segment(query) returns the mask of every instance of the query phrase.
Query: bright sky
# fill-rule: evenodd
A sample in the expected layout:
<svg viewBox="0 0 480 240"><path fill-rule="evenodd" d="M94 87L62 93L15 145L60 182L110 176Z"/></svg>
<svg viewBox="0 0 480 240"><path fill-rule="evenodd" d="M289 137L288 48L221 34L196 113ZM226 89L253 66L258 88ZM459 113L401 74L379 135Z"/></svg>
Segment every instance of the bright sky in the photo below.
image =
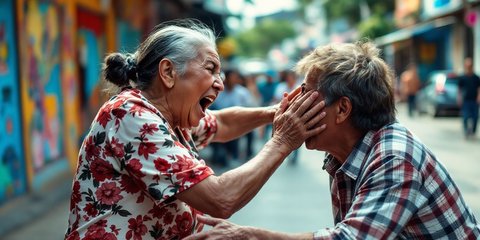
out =
<svg viewBox="0 0 480 240"><path fill-rule="evenodd" d="M252 17L265 15L286 9L291 9L295 8L297 4L295 0L253 0L254 5L246 3L242 0L227 0L227 5L232 12L239 13L243 13L247 17Z"/></svg>

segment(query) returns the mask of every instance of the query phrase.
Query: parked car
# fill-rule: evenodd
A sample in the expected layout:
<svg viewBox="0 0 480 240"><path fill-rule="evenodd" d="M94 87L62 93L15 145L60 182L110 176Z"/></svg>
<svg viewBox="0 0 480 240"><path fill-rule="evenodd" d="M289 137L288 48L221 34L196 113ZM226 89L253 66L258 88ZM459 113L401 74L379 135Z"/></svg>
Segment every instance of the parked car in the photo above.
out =
<svg viewBox="0 0 480 240"><path fill-rule="evenodd" d="M433 115L435 117L446 115L453 116L458 116L460 112L460 108L457 103L458 85L457 75L452 71L446 70L435 71L430 74L427 80L417 94L416 105L419 113L425 113Z"/></svg>

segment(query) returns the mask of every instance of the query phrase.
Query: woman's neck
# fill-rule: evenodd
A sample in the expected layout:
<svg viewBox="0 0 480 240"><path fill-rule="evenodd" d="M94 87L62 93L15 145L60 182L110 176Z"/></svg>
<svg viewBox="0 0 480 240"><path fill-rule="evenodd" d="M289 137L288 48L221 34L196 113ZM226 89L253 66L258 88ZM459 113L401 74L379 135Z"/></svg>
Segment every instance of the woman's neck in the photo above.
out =
<svg viewBox="0 0 480 240"><path fill-rule="evenodd" d="M145 90L147 91L142 91L142 94L153 106L159 110L162 115L172 128L175 128L176 126L175 122L173 120L173 112L169 110L169 103L168 99L165 95L161 94L156 94L149 92L151 91Z"/></svg>

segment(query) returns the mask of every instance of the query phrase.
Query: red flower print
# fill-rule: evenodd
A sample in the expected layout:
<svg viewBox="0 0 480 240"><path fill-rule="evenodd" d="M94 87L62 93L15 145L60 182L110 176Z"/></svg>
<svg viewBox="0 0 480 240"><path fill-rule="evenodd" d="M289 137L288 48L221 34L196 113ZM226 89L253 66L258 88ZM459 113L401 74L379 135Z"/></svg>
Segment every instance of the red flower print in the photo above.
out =
<svg viewBox="0 0 480 240"><path fill-rule="evenodd" d="M127 111L123 109L116 108L112 110L112 113L116 118L121 119L127 114Z"/></svg>
<svg viewBox="0 0 480 240"><path fill-rule="evenodd" d="M129 110L129 112L133 115L131 116L135 116L137 113L139 117L142 113L146 111L145 107L141 105L136 105L132 106Z"/></svg>
<svg viewBox="0 0 480 240"><path fill-rule="evenodd" d="M112 164L102 159L98 158L97 158L91 163L90 168L90 170L94 179L100 182L105 180L106 179L111 179L114 177L115 171Z"/></svg>
<svg viewBox="0 0 480 240"><path fill-rule="evenodd" d="M112 137L112 139L109 144L106 145L105 150L105 154L108 156L113 156L118 158L122 158L125 154L124 149L124 144L119 142L119 139L117 138Z"/></svg>
<svg viewBox="0 0 480 240"><path fill-rule="evenodd" d="M191 158L185 155L175 155L176 160L172 165L172 169L174 173L180 172L191 169L195 166Z"/></svg>
<svg viewBox="0 0 480 240"><path fill-rule="evenodd" d="M102 203L108 205L112 205L116 203L124 197L120 195L121 191L119 187L116 186L115 182L106 182L108 183L104 183L96 190L95 194L96 194L98 200Z"/></svg>
<svg viewBox="0 0 480 240"><path fill-rule="evenodd" d="M126 166L126 170L130 172L130 173L136 177L141 178L145 176L145 174L141 172L141 170L143 166L140 161L141 160L137 159L133 158L134 159L129 160Z"/></svg>
<svg viewBox="0 0 480 240"><path fill-rule="evenodd" d="M155 168L162 173L166 173L171 167L171 164L165 159L158 157L160 158L155 159L154 162Z"/></svg>
<svg viewBox="0 0 480 240"><path fill-rule="evenodd" d="M85 158L88 160L92 160L94 157L99 155L100 153L100 147L96 146L94 142L93 141L93 136L89 136L91 137L88 137L85 143L85 153L86 151Z"/></svg>
<svg viewBox="0 0 480 240"><path fill-rule="evenodd" d="M159 130L157 124L149 124L145 123L140 130L141 136L149 135L153 135L154 133L155 132Z"/></svg>
<svg viewBox="0 0 480 240"><path fill-rule="evenodd" d="M105 229L107 225L106 224L107 220L101 220L87 228L87 231L84 239L93 240L115 240L117 239L115 235L112 233L108 232L107 233Z"/></svg>
<svg viewBox="0 0 480 240"><path fill-rule="evenodd" d="M128 221L129 225L128 228L130 229L126 234L126 239L132 239L132 236L134 240L142 240L142 236L146 234L147 232L147 228L145 224L143 224L143 220L141 215L139 215L135 218L130 218Z"/></svg>
<svg viewBox="0 0 480 240"><path fill-rule="evenodd" d="M176 216L175 221L175 227L174 231L182 238L187 236L191 234L192 233L193 221L192 216L187 212L182 213L184 214L178 215Z"/></svg>
<svg viewBox="0 0 480 240"><path fill-rule="evenodd" d="M107 232L104 230L106 229L102 229L94 232L87 232L85 236L84 240L117 240L116 236L113 233Z"/></svg>
<svg viewBox="0 0 480 240"><path fill-rule="evenodd" d="M108 109L103 109L98 115L97 119L96 119L100 124L101 125L105 128L106 124L111 120L110 111L109 113Z"/></svg>
<svg viewBox="0 0 480 240"><path fill-rule="evenodd" d="M147 212L152 215L152 217L160 219L167 211L168 210L164 207L160 207L159 205L154 205L152 209Z"/></svg>
<svg viewBox="0 0 480 240"><path fill-rule="evenodd" d="M116 235L118 235L120 230L122 229L116 227L115 225L111 225L110 228L112 232Z"/></svg>
<svg viewBox="0 0 480 240"><path fill-rule="evenodd" d="M80 237L78 232L76 231L71 232L68 236L67 238L66 236L66 240L80 240Z"/></svg>
<svg viewBox="0 0 480 240"><path fill-rule="evenodd" d="M138 154L144 156L144 158L148 160L149 154L154 154L159 148L156 147L154 143L148 142L147 143L148 139L145 138L144 141L139 144Z"/></svg>
<svg viewBox="0 0 480 240"><path fill-rule="evenodd" d="M174 216L171 212L166 212L163 218L163 220L166 225L170 225L173 222Z"/></svg>
<svg viewBox="0 0 480 240"><path fill-rule="evenodd" d="M121 178L120 182L122 190L128 193L136 193L138 192L142 189L146 189L146 186L144 182L140 181L136 181L131 177L127 175L122 175Z"/></svg>
<svg viewBox="0 0 480 240"><path fill-rule="evenodd" d="M70 206L70 210L73 210L77 205L80 201L81 200L80 187L80 183L77 181L75 181L73 185L72 193L71 197Z"/></svg>
<svg viewBox="0 0 480 240"><path fill-rule="evenodd" d="M92 203L88 203L83 209L87 214L89 216L93 217L97 215L98 213L98 211Z"/></svg>
<svg viewBox="0 0 480 240"><path fill-rule="evenodd" d="M186 171L177 174L177 178L183 182L189 182L194 183L198 182L198 176L201 175L202 172L196 173L198 172L193 169ZM181 191L183 190L184 184L181 184L182 188L179 190Z"/></svg>

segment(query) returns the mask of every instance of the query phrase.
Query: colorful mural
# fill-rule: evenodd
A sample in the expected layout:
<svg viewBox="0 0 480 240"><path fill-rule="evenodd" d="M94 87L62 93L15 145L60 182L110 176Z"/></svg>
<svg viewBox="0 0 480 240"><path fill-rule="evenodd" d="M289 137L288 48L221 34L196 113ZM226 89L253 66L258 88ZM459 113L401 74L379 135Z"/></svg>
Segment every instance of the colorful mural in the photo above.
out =
<svg viewBox="0 0 480 240"><path fill-rule="evenodd" d="M52 1L28 0L20 3L19 24L21 31L20 43L22 68L21 75L21 88L25 153L25 157L28 168L28 176L33 188L41 186L48 180L69 167L65 156L64 135L64 113L61 76L60 56L62 15L61 8Z"/></svg>
<svg viewBox="0 0 480 240"><path fill-rule="evenodd" d="M24 159L22 152L22 148L20 112L17 65L17 60L14 21L14 9L13 0L1 0L0 3L0 95L0 204L17 195L24 193L26 190L26 180Z"/></svg>
<svg viewBox="0 0 480 240"><path fill-rule="evenodd" d="M102 91L104 86L101 83L101 68L106 51L106 45L105 20L103 16L89 11L78 8L77 11L77 22L78 26L77 35L77 45L79 57L78 68L81 86L81 103L83 115L83 129L87 131L88 127L106 98Z"/></svg>
<svg viewBox="0 0 480 240"><path fill-rule="evenodd" d="M75 170L77 163L80 135L83 130L80 124L80 90L77 74L76 58L75 37L76 31L74 18L75 4L71 1L70 1L65 3L65 13L62 26L62 38L61 42L62 62L61 66L62 78L63 99L65 115L65 129L64 133L65 141L65 147L66 155L70 162L70 167L72 172Z"/></svg>

